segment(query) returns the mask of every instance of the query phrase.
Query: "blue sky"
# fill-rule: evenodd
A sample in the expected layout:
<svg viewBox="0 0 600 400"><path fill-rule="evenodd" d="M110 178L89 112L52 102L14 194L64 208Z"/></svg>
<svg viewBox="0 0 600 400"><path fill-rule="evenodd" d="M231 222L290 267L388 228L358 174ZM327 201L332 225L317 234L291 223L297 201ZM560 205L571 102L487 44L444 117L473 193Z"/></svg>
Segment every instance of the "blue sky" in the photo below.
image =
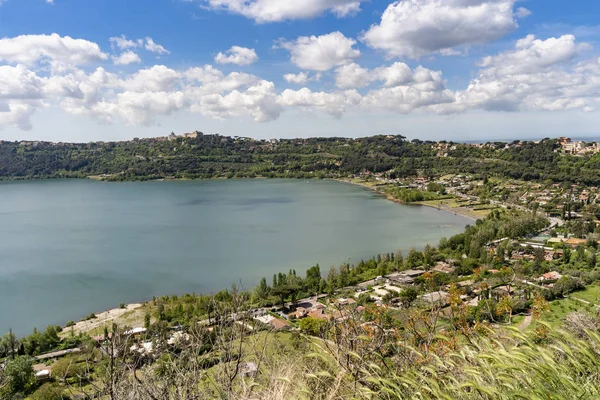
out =
<svg viewBox="0 0 600 400"><path fill-rule="evenodd" d="M472 139L596 135L600 106L600 2L591 0L569 2L554 0L407 0L397 1L369 0L103 0L0 0L0 140L36 139L62 141L116 140L193 131L258 137L355 136L390 133L430 139Z"/></svg>

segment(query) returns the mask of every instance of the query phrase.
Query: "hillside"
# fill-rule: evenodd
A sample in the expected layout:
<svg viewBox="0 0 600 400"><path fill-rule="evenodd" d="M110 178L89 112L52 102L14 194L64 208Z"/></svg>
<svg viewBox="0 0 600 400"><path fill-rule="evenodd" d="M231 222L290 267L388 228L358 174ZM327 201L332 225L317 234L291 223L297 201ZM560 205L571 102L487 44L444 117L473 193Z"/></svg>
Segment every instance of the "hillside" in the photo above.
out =
<svg viewBox="0 0 600 400"><path fill-rule="evenodd" d="M0 178L11 179L90 177L109 180L125 180L223 178L245 177L336 178L368 173L384 173L390 179L456 173L485 174L514 179L595 184L600 183L600 156L592 154L579 157L559 153L559 141L547 139L540 142L489 143L484 145L424 142L418 140L408 141L401 136L376 136L357 139L337 138L287 139L270 141L205 134L196 132L188 135L118 142L74 143L25 142L0 142Z"/></svg>

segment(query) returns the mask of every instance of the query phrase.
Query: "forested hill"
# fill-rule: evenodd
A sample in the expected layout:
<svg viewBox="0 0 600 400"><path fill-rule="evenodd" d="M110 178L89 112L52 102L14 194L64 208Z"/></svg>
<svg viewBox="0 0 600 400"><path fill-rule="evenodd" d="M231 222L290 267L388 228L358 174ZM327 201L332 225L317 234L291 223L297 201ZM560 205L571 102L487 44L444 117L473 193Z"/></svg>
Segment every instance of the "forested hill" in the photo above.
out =
<svg viewBox="0 0 600 400"><path fill-rule="evenodd" d="M376 136L357 139L337 138L287 139L269 141L195 133L186 137L178 136L117 142L74 143L24 142L0 141L0 179L22 179L100 176L109 180L142 180L166 178L273 177L307 178L343 177L364 173L383 173L390 179L451 173L485 174L525 180L550 180L557 182L600 184L600 155L577 157L555 152L560 146L556 140L546 139L537 144L532 142L490 143L483 145L425 142L417 140L407 141L403 136Z"/></svg>

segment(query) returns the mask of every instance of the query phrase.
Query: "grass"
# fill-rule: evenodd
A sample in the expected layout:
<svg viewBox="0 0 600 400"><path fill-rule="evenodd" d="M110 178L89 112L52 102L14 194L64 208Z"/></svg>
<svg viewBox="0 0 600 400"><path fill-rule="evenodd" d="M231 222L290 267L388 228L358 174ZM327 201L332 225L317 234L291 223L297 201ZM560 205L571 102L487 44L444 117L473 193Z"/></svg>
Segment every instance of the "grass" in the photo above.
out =
<svg viewBox="0 0 600 400"><path fill-rule="evenodd" d="M582 291L575 292L570 296L592 303L597 304L600 300L600 286L591 285L593 286L587 286L586 290Z"/></svg>
<svg viewBox="0 0 600 400"><path fill-rule="evenodd" d="M512 326L517 327L524 321L525 317L526 316L521 315L517 315L512 318Z"/></svg>
<svg viewBox="0 0 600 400"><path fill-rule="evenodd" d="M546 313L542 316L541 320L549 324L553 328L559 328L562 324L565 316L570 313L578 311L591 310L591 306L589 306L575 300L568 298L564 299L551 301L550 303L550 311Z"/></svg>

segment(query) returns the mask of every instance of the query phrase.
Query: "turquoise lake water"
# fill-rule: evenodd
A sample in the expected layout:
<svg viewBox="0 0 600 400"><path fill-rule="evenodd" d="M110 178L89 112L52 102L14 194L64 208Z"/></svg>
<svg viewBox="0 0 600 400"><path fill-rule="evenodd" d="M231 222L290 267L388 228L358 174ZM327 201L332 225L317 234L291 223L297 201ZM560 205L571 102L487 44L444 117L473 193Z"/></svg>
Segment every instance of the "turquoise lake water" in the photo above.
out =
<svg viewBox="0 0 600 400"><path fill-rule="evenodd" d="M367 258L380 253L437 243L440 237L459 233L470 220L431 208L396 204L357 186L330 181L277 180L181 181L126 183L110 183L81 180L57 180L0 183L0 305L0 334L11 328L19 334L28 334L34 326L41 329L50 324L61 324L126 303L149 300L157 294L210 293L240 282L247 288L253 287L264 275L270 281L273 273L295 269L299 274L318 262L325 274L330 265Z"/></svg>

